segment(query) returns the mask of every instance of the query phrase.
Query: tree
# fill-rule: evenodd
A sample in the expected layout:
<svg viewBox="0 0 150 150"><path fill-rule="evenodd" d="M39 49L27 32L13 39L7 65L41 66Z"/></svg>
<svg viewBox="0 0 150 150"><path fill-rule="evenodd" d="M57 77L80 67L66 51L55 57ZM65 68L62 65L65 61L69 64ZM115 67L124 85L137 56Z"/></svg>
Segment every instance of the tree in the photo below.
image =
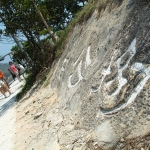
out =
<svg viewBox="0 0 150 150"><path fill-rule="evenodd" d="M50 29L42 14L40 10L38 9L37 5L36 5L34 0L30 0L32 1L35 8L37 12L41 18L41 19L46 27L50 35L51 36L54 43L56 42L56 40L55 36L54 36L52 31Z"/></svg>
<svg viewBox="0 0 150 150"><path fill-rule="evenodd" d="M79 11L85 4L86 0L59 0L59 3L57 3L53 0L45 0L41 2L41 5L45 6L48 12L48 14L49 16L47 21L49 25L53 28L54 28L54 31L63 30L68 24L72 19L77 11Z"/></svg>
<svg viewBox="0 0 150 150"><path fill-rule="evenodd" d="M34 67L38 69L38 65L48 65L48 62L52 62L54 60L55 56L55 49L53 45L45 40L41 40L41 36L44 32L42 31L45 31L50 34L49 38L52 38L54 42L56 41L55 37L53 34L54 32L65 28L76 12L82 7L80 4L85 2L85 0L60 0L59 3L56 3L55 0L4 0L0 0L0 22L4 23L6 27L5 34L6 35L8 36L13 35L17 35L22 34L26 37L27 41L23 48L24 50L29 56L32 59ZM28 49L25 48L25 45L28 45ZM20 57L19 54L18 57Z"/></svg>

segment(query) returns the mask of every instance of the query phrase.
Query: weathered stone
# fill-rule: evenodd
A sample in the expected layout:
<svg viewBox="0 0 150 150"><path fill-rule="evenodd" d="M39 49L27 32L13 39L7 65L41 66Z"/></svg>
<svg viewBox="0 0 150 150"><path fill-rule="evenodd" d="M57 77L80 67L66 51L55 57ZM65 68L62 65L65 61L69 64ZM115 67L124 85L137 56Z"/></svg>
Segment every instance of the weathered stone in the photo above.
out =
<svg viewBox="0 0 150 150"><path fill-rule="evenodd" d="M99 141L103 143L110 143L116 141L118 137L117 136L114 131L109 121L106 121L100 125L95 129L95 133L93 133L97 136L98 140Z"/></svg>
<svg viewBox="0 0 150 150"><path fill-rule="evenodd" d="M36 114L35 113L34 119L36 119L40 117L43 113L44 112L40 112Z"/></svg>
<svg viewBox="0 0 150 150"><path fill-rule="evenodd" d="M25 115L29 113L29 110L27 110L26 112L25 110Z"/></svg>
<svg viewBox="0 0 150 150"><path fill-rule="evenodd" d="M15 144L13 149L17 150L24 149L33 149L62 150L69 150L114 149L118 150L123 149L142 149L147 143L149 138L150 124L149 114L150 90L150 71L149 60L150 52L149 48L150 38L150 31L149 29L150 21L149 17L150 11L149 5L144 4L137 8L136 1L120 0L108 2L105 8L100 11L95 10L87 20L81 24L76 24L75 27L69 35L62 55L60 56L59 61L52 65L50 75L51 73L50 85L46 88L40 89L34 94L32 90L36 91L37 85L25 96L26 99L18 109L23 111L16 111L16 122L9 119L9 124L5 123L6 127L2 131L6 129L8 133L10 132L7 127L15 122L15 136L12 135ZM3 142L5 141L6 134L1 134ZM31 115L24 115L26 108ZM33 93L35 97L30 97ZM25 103L27 107L23 107ZM2 108L0 111L4 111ZM40 111L42 113L36 113Z"/></svg>
<svg viewBox="0 0 150 150"><path fill-rule="evenodd" d="M148 115L147 118L148 121L150 121L150 115Z"/></svg>
<svg viewBox="0 0 150 150"><path fill-rule="evenodd" d="M124 142L125 141L124 138L120 138L122 139L119 141Z"/></svg>

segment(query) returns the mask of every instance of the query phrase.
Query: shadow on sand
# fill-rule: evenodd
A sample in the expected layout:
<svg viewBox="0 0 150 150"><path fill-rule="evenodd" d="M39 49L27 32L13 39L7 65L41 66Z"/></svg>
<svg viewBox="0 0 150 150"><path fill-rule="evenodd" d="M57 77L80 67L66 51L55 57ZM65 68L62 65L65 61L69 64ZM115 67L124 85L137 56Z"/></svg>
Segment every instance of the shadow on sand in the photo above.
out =
<svg viewBox="0 0 150 150"><path fill-rule="evenodd" d="M0 107L0 118L3 114L4 115L5 112L9 109L14 106L16 98L16 95L12 96L14 97L10 97L12 98L7 101L5 102L7 103L2 104ZM5 98L1 98L0 100L4 99L5 101Z"/></svg>

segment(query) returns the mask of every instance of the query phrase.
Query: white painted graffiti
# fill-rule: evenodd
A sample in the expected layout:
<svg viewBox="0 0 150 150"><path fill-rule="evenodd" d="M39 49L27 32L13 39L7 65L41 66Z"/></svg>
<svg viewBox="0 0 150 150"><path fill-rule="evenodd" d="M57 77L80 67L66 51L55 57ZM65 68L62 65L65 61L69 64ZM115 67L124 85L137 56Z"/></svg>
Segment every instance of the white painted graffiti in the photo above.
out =
<svg viewBox="0 0 150 150"><path fill-rule="evenodd" d="M78 82L77 82L73 85L71 84L71 80L73 73L70 77L69 75L69 82L68 87L71 88L75 87L77 84L78 86L78 84L83 78L81 72L81 70L82 60L81 60L77 68L78 75L79 79Z"/></svg>
<svg viewBox="0 0 150 150"><path fill-rule="evenodd" d="M68 87L71 88L72 88L79 84L79 83L83 78L81 71L82 64L82 60L81 60L77 67L77 70L76 69L75 72L77 71L78 74L78 78L79 78L77 82L75 84L71 84L71 79L73 75L73 74L69 76L69 80ZM86 57L86 66L84 67L88 67L91 63L90 54L90 45L87 50ZM81 56L83 55L84 51L85 50L83 50L79 57L76 61L73 66L75 66L78 62L79 61Z"/></svg>
<svg viewBox="0 0 150 150"><path fill-rule="evenodd" d="M119 58L117 59L116 63L118 70L118 76L117 76L119 83L119 85L116 91L112 94L110 95L113 96L114 96L118 94L122 88L127 82L127 79L122 76L123 69L124 71L128 66L131 59L132 59L136 52L135 43L136 45L136 39L133 40L133 41L126 52ZM105 79L106 75L111 74L110 67L110 66L112 62L113 56L110 63L110 64L107 69L102 72L103 76L102 81L101 79L100 85L98 89L92 92L97 92L100 88L102 84L104 79ZM131 54L128 60L124 66L122 67L120 64L121 60L129 51ZM107 83L107 85L110 85L116 78L112 80Z"/></svg>
<svg viewBox="0 0 150 150"><path fill-rule="evenodd" d="M144 73L145 73L145 77L140 81L142 82L139 82L139 83L135 88L133 92L126 103L125 103L121 106L113 110L105 112L103 112L104 115L108 115L113 114L125 108L129 105L135 101L135 99L137 96L141 91L146 83L150 77L150 66L147 68L145 64L139 63L138 62L134 63L131 67L131 69L136 71L140 71Z"/></svg>
<svg viewBox="0 0 150 150"><path fill-rule="evenodd" d="M123 75L123 71L129 67L129 63L130 63L132 58L135 56L136 52L136 37L131 43L126 52L117 59L115 63L117 68L118 73L117 76L108 82L106 83L104 83L106 76L111 75L112 72L111 67L114 57L113 55L112 57L109 66L103 70L101 81L100 79L98 88L90 90L92 91L90 92L95 92L93 93L99 92L103 84L103 87L106 87L111 86L114 80L118 80L118 85L115 91L109 95L107 96L110 97L114 97L119 94L122 89L122 87L128 83L128 81ZM103 111L102 114L104 115L108 115L113 114L125 108L132 103L133 103L138 94L139 94L150 77L150 66L146 67L146 65L138 62L137 62L133 64L132 65L130 69L134 71L139 71L145 74L145 75L143 78L134 89L127 101L127 102L117 108L114 109L109 111ZM82 73L82 60L80 60L81 55L83 55L83 50L81 54L74 64L74 67L79 61L79 63L76 70L78 76L78 80L75 84L71 84L71 79L74 73L73 74L69 76L69 81L68 86L69 88L73 88L78 85L83 78ZM85 68L89 66L92 62L90 58L90 46L89 46L86 53L86 64ZM121 66L120 64L122 59L128 52L129 54L129 56L124 65L125 66ZM116 53L115 51L114 54Z"/></svg>

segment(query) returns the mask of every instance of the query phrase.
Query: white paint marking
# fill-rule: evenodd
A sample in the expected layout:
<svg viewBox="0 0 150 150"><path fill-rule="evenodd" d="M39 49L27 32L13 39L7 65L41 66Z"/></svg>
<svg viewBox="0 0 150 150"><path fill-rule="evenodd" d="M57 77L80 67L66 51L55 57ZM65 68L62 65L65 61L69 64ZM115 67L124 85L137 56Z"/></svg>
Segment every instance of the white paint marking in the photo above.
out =
<svg viewBox="0 0 150 150"><path fill-rule="evenodd" d="M84 51L85 50L83 50L80 55L76 61L73 66L75 66L78 62Z"/></svg>
<svg viewBox="0 0 150 150"><path fill-rule="evenodd" d="M110 96L114 96L118 94L119 94L119 93L124 85L128 82L127 79L122 76L123 69L124 71L128 66L130 62L131 58L132 59L136 52L136 46L135 48L136 43L136 39L134 39L126 52L118 59L116 63L117 63L118 71L118 76L119 84L117 90ZM126 64L124 65L126 66L121 67L120 64L121 60L125 55L127 52L131 52L131 55L129 59L128 59Z"/></svg>
<svg viewBox="0 0 150 150"><path fill-rule="evenodd" d="M118 108L115 109L111 111L102 113L102 114L107 115L109 115L117 112L125 108L129 105L135 101L135 99L137 96L141 91L150 77L150 65L147 69L146 65L138 62L134 63L131 67L131 69L135 71L139 71L145 73L146 77L145 76L141 82L140 80L140 82L135 88L133 92L127 102L128 103L126 103L122 105ZM136 39L135 38L129 47L128 50L125 54L129 51L130 53L131 51L131 55L125 66L121 68L120 64L121 58L125 55L123 54L117 61L117 66L119 70L118 71L119 76L118 79L120 76L119 82L120 84L117 90L118 91L114 91L116 92L112 94L114 95L110 95L112 96L116 95L122 87L122 85L126 84L126 79L123 79L122 75L122 71L127 68L131 59L132 59L136 52L136 46L135 48L136 43ZM113 82L111 81L110 81L111 83Z"/></svg>
<svg viewBox="0 0 150 150"><path fill-rule="evenodd" d="M95 92L94 93L99 91L103 82L103 81L107 75L111 74L112 71L110 67L113 59L113 58L112 56L111 61L108 67L109 68L104 68L103 73L102 71L103 76L101 80L100 85L98 88L99 89L92 89L91 92Z"/></svg>
<svg viewBox="0 0 150 150"><path fill-rule="evenodd" d="M71 79L73 74L69 76L69 80L68 87L71 88L75 87L83 78L81 72L82 60L81 60L77 68L78 75L79 79L78 82L76 82L73 86L71 83Z"/></svg>
<svg viewBox="0 0 150 150"><path fill-rule="evenodd" d="M147 81L150 77L150 65L147 69L144 64L140 63L135 63L135 65L134 63L131 67L134 71L136 69L137 65L138 64L139 70L140 71L146 74L146 76L138 85L135 89L134 92L131 96L127 103L128 104L132 103L138 94L140 93Z"/></svg>
<svg viewBox="0 0 150 150"><path fill-rule="evenodd" d="M140 71L140 70L144 72L145 68L145 64L144 64L138 62L134 63L131 67L131 69L136 71Z"/></svg>
<svg viewBox="0 0 150 150"><path fill-rule="evenodd" d="M61 69L61 71L63 71L64 73L65 70L63 66Z"/></svg>
<svg viewBox="0 0 150 150"><path fill-rule="evenodd" d="M124 78L122 74L123 70L125 70L128 66L129 64L131 59L132 59L136 52L136 46L135 48L136 43L136 39L134 39L130 45L127 51L119 58L118 59L116 62L116 63L118 70L118 76L117 78L119 82L118 88L117 88L115 92L114 90L114 94L113 92L110 96L114 96L118 94L119 94L119 93L124 85L128 82L126 78ZM125 65L126 66L121 67L120 65L121 59L125 56L127 52L130 52L131 54ZM106 84L107 86L111 84L114 80L114 79L111 81L110 81Z"/></svg>
<svg viewBox="0 0 150 150"><path fill-rule="evenodd" d="M135 101L135 99L137 96L141 91L146 83L150 77L150 67L146 68L144 67L145 65L141 63L136 63L131 66L132 70L136 70L138 66L138 71L141 71L145 73L146 75L146 76L137 86L134 90L134 91L131 95L127 102L128 103L125 103L121 106L120 107L108 112L103 113L104 115L108 115L113 114L125 108L129 105Z"/></svg>
<svg viewBox="0 0 150 150"><path fill-rule="evenodd" d="M86 57L86 67L90 65L91 64L90 53L90 45L87 50Z"/></svg>

